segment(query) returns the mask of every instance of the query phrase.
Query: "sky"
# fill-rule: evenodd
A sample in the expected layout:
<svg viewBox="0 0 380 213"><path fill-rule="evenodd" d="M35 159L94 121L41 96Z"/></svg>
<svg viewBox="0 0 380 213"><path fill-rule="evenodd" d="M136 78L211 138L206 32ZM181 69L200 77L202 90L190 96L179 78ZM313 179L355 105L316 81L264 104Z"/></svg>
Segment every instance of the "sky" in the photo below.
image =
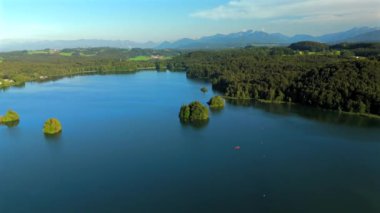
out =
<svg viewBox="0 0 380 213"><path fill-rule="evenodd" d="M0 39L25 40L56 40L95 39L128 40L140 42L152 41L159 42L167 40L171 41L181 38L195 38L220 33L224 34L252 29L273 33L283 33L287 35L302 34L318 35L346 30L351 28L364 26L375 27L380 27L380 0L0 0Z"/></svg>

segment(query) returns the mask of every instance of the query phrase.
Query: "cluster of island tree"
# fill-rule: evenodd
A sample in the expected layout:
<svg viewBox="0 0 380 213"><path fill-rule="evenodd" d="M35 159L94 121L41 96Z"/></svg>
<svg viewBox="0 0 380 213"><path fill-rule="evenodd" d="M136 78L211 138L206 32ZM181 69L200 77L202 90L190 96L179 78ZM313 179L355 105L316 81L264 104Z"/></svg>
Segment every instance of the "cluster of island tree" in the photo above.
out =
<svg viewBox="0 0 380 213"><path fill-rule="evenodd" d="M198 101L194 101L189 104L184 105L180 108L179 117L181 122L186 123L197 123L201 122L206 121L209 119L209 111L205 105ZM224 106L225 101L224 100L221 96L214 96L209 100L208 104L211 109L222 109Z"/></svg>
<svg viewBox="0 0 380 213"><path fill-rule="evenodd" d="M0 116L0 124L6 125L10 127L17 126L19 122L20 119L19 114L12 110L8 110L4 116Z"/></svg>
<svg viewBox="0 0 380 213"><path fill-rule="evenodd" d="M49 118L45 123L43 128L43 132L47 135L53 135L58 134L62 132L62 126L59 120L55 118Z"/></svg>
<svg viewBox="0 0 380 213"><path fill-rule="evenodd" d="M202 87L201 90L203 93L207 93L208 91L209 90L205 87Z"/></svg>
<svg viewBox="0 0 380 213"><path fill-rule="evenodd" d="M224 100L221 96L215 96L211 98L208 103L211 109L220 109L224 108L225 101Z"/></svg>
<svg viewBox="0 0 380 213"><path fill-rule="evenodd" d="M60 133L62 130L62 126L59 120L55 118L49 118L45 123L43 128L43 132L47 135L54 135ZM4 116L0 116L0 124L5 125L9 127L12 127L17 126L20 120L20 117L18 113L12 110L8 110Z"/></svg>
<svg viewBox="0 0 380 213"><path fill-rule="evenodd" d="M196 122L207 121L209 118L209 112L207 108L203 104L198 101L194 101L194 102L189 103L191 104L184 105L180 108L179 117L181 121L181 122L188 123L192 123Z"/></svg>
<svg viewBox="0 0 380 213"><path fill-rule="evenodd" d="M4 53L0 53L0 88L16 85L21 85L27 81L45 81L59 77L79 74L125 72L143 69L150 69L180 71L186 71L189 78L205 79L212 83L213 88L223 93L226 98L249 99L277 103L299 103L323 108L363 114L380 115L380 43L362 43L356 44L348 43L329 45L313 42L300 42L287 47L257 47L249 46L243 48L220 50L195 51L124 49L106 48L70 49L58 51L23 51ZM208 92L206 87L202 92Z"/></svg>

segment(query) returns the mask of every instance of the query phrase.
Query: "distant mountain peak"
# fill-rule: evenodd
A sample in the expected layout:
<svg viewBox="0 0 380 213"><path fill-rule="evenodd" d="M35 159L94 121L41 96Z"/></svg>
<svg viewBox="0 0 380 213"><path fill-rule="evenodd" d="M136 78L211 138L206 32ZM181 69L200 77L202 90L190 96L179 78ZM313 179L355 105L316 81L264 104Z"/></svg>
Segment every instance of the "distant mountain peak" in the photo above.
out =
<svg viewBox="0 0 380 213"><path fill-rule="evenodd" d="M280 33L270 33L259 30L245 30L228 34L218 34L210 36L207 36L192 40L180 40L169 43L163 43L156 47L160 49L165 48L194 49L206 49L204 48L217 49L224 48L243 47L249 45L286 45L301 41L313 41L327 43L336 43L348 40L348 39L356 37L360 35L376 31L378 28L363 26L365 27L358 27L352 28L346 31L327 34L320 36L315 36L304 34L298 34L291 37ZM374 35L370 35L371 39Z"/></svg>
<svg viewBox="0 0 380 213"><path fill-rule="evenodd" d="M173 42L166 41L159 44L152 42L139 43L127 40L113 40L91 39L65 40L55 40L51 41L45 40L41 41L2 40L1 42L0 51L28 50L51 49L77 48L80 47L106 47L129 48L146 48L169 49L214 49L229 48L244 47L248 45L286 45L301 41L313 41L326 43L355 42L380 42L380 27L370 27L364 26L362 27L355 27L345 31L332 33L319 36L315 36L304 34L298 34L293 36L289 36L279 33L269 33L262 30L245 30L228 34L223 34L219 33L214 35L201 37L197 39L183 38Z"/></svg>

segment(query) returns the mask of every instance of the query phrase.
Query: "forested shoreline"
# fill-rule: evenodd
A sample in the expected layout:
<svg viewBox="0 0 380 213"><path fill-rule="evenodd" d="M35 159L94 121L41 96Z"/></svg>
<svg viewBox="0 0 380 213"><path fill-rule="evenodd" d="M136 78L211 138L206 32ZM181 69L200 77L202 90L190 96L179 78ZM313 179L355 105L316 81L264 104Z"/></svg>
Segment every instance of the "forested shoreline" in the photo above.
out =
<svg viewBox="0 0 380 213"><path fill-rule="evenodd" d="M10 86L22 85L26 82L31 81L44 81L53 80L60 77L96 73L112 73L137 71L143 69L156 69L157 62L167 60L179 54L177 51L164 51L136 49L98 48L81 48L77 49L52 50L48 49L39 51L20 51L5 53L0 53L1 62L0 63L0 88L6 88Z"/></svg>
<svg viewBox="0 0 380 213"><path fill-rule="evenodd" d="M336 54L332 51L326 51L322 48L320 52L305 53L286 48L256 48L250 47L245 49L216 51L201 51L185 54L174 59L167 67L176 70L181 69L186 71L188 78L203 79L210 81L215 89L223 93L227 97L239 99L252 99L275 103L298 103L322 108L354 113L380 115L380 64L379 57L359 57L353 54Z"/></svg>
<svg viewBox="0 0 380 213"><path fill-rule="evenodd" d="M58 50L24 51L0 53L0 88L21 85L28 81L46 81L61 77L81 74L127 72L143 69L155 69L159 70L186 71L188 78L203 79L210 81L215 89L223 93L226 97L238 99L252 99L275 103L298 103L328 109L354 113L380 115L380 44L342 44L330 46L313 42L301 42L287 47L249 47L236 49L200 51L155 50L103 48L85 48Z"/></svg>

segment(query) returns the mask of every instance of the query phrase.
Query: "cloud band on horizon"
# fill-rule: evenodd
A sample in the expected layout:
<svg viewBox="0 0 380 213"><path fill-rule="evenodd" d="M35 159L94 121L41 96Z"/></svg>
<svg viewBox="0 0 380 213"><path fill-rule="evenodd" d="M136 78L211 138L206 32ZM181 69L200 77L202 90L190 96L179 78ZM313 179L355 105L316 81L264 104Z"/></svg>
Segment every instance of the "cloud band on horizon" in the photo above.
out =
<svg viewBox="0 0 380 213"><path fill-rule="evenodd" d="M190 14L191 17L201 18L214 20L233 19L247 19L274 20L272 19L281 20L304 20L309 21L313 19L316 21L333 20L346 20L359 19L367 23L370 21L375 21L380 19L380 1L376 0L363 0L359 1L355 0L303 0L288 0L284 1L276 0L232 0L227 3L210 9L202 10Z"/></svg>

